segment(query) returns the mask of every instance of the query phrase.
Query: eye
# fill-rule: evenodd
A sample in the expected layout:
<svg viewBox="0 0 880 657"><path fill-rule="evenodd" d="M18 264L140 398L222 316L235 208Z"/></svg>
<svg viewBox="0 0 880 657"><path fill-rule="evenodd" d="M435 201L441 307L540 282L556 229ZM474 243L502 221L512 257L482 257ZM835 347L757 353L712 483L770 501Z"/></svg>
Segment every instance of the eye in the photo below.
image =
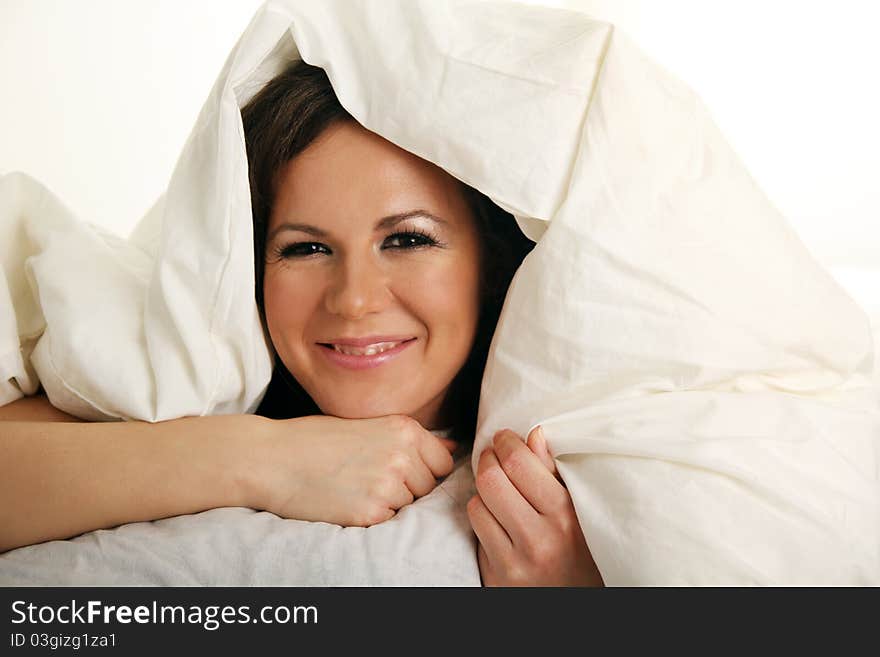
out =
<svg viewBox="0 0 880 657"><path fill-rule="evenodd" d="M281 246L276 249L276 254L279 259L306 257L320 253L322 249L329 251L326 246L320 243L312 242L295 242Z"/></svg>
<svg viewBox="0 0 880 657"><path fill-rule="evenodd" d="M428 233L417 229L408 231L395 233L391 235L386 239L385 243L390 244L390 248L403 249L414 249L429 246L433 246L438 244L436 238Z"/></svg>

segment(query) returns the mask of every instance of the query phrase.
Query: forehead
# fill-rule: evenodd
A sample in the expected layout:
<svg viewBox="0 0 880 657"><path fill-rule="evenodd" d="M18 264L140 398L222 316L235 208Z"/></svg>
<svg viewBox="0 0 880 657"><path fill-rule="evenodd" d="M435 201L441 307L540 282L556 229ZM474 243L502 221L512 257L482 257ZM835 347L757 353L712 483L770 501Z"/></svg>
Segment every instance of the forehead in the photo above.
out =
<svg viewBox="0 0 880 657"><path fill-rule="evenodd" d="M399 147L352 121L334 123L295 158L279 171L271 223L297 218L314 222L382 216L421 207L454 222L466 219L468 212L459 182L440 168Z"/></svg>

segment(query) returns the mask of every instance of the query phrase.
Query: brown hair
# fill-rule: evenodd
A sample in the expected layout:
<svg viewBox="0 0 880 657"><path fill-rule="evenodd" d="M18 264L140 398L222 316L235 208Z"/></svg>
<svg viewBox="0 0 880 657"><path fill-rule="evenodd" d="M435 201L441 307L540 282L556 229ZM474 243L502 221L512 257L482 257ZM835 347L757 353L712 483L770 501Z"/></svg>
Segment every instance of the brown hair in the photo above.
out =
<svg viewBox="0 0 880 657"><path fill-rule="evenodd" d="M247 151L254 229L255 294L260 314L265 324L263 289L267 229L278 175L283 166L304 150L328 127L336 121L354 120L339 102L324 70L299 60L272 80L241 110ZM441 412L444 417L453 417L453 436L462 441L472 441L475 432L481 382L490 344L509 285L515 272L535 244L521 233L513 217L476 190L460 182L464 196L472 210L481 241L481 311L474 343L468 359L453 381ZM272 378L257 414L275 418L289 418L322 413L276 355Z"/></svg>

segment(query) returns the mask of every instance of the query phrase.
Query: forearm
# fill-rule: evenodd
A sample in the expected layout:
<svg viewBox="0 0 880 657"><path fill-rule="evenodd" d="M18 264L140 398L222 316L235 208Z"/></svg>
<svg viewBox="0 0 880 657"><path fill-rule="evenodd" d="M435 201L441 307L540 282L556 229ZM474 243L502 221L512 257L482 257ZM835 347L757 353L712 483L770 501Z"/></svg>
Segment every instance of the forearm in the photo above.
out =
<svg viewBox="0 0 880 657"><path fill-rule="evenodd" d="M0 422L0 551L49 540L67 538L96 529L202 511L210 508L247 505L249 491L241 447L262 419L252 416L218 416L186 418L153 424L142 422L91 423L46 422Z"/></svg>

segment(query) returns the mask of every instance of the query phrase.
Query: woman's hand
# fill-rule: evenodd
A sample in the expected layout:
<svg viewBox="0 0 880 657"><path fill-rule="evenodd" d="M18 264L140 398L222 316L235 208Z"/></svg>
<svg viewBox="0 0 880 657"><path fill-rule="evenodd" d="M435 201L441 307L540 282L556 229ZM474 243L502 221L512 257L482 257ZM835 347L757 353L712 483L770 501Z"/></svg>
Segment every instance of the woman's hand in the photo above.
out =
<svg viewBox="0 0 880 657"><path fill-rule="evenodd" d="M452 453L456 447L455 441L437 437L405 414L365 419L346 419L329 416L310 416L286 420L268 420L252 445L260 446L252 455L249 467L252 471L254 507L266 510L285 518L326 522L347 526L369 526L390 519L397 510L429 492L436 486L438 478L448 475L453 469Z"/></svg>
<svg viewBox="0 0 880 657"><path fill-rule="evenodd" d="M602 579L589 550L578 522L570 495L564 485L557 479L555 464L547 449L540 427L536 427L529 435L527 445L514 431L502 430L495 434L493 445L480 454L476 478L477 494L468 501L467 510L473 528L479 540L478 557L483 584L487 586L603 586Z"/></svg>

